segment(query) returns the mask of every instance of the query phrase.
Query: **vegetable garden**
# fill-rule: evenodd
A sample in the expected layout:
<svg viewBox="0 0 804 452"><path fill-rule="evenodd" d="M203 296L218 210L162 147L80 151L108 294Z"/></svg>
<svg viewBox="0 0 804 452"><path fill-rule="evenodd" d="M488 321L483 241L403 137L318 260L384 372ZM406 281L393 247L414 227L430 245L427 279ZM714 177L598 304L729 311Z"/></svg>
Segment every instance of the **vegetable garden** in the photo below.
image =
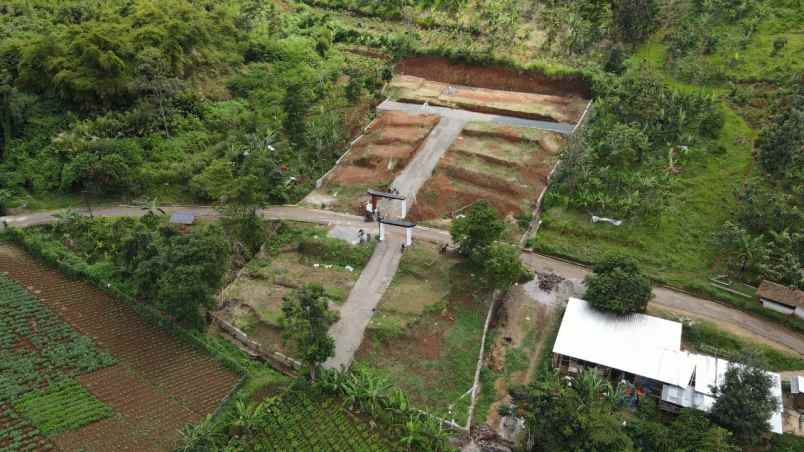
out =
<svg viewBox="0 0 804 452"><path fill-rule="evenodd" d="M44 267L16 248L0 244L0 374L0 450L39 450L54 446L67 450L163 450L175 447L179 429L187 423L196 422L214 410L236 382L238 376L157 326L146 322L130 307L109 297L86 283L67 279L62 274Z"/></svg>

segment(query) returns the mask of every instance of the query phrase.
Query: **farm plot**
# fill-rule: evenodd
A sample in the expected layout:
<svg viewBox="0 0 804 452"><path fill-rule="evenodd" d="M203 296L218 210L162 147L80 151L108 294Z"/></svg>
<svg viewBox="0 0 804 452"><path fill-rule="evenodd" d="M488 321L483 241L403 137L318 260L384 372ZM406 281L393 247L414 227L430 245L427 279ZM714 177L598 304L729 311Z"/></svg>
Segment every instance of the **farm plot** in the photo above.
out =
<svg viewBox="0 0 804 452"><path fill-rule="evenodd" d="M342 451L381 452L399 449L396 441L391 441L385 433L364 420L358 418L346 409L344 403L336 399L294 391L290 391L277 401L267 426L251 444L237 444L241 450L282 451Z"/></svg>
<svg viewBox="0 0 804 452"><path fill-rule="evenodd" d="M267 350L272 350L291 355L292 351L286 349L281 338L281 326L279 322L283 298L292 291L308 284L318 284L322 286L331 300L330 309L338 311L359 277L361 271L373 253L374 242L355 245L338 238L330 237L327 228L281 222L274 235L258 256L244 267L236 280L223 291L224 306L218 315L234 324Z"/></svg>
<svg viewBox="0 0 804 452"><path fill-rule="evenodd" d="M468 410L469 399L466 393L472 385L488 305L484 292L474 291L473 277L460 259L441 255L436 245L417 242L403 255L397 274L377 307L356 358L357 364L367 366L386 376L407 393L414 405L443 417L465 422Z"/></svg>
<svg viewBox="0 0 804 452"><path fill-rule="evenodd" d="M304 203L309 205L361 214L361 203L367 199L366 191L370 188L377 189L387 189L390 184L415 156L423 142L439 121L439 117L434 115L413 115L401 112L382 112L367 130L365 135L353 145L350 151L326 178L321 186L305 198Z"/></svg>
<svg viewBox="0 0 804 452"><path fill-rule="evenodd" d="M489 201L502 215L528 214L533 208L539 195L547 183L550 172L557 159L557 154L563 139L560 135L551 132L482 123L469 123L440 161L433 175L420 190L409 216L416 221L433 221L444 226L455 215L471 204L481 200Z"/></svg>
<svg viewBox="0 0 804 452"><path fill-rule="evenodd" d="M67 279L60 273L42 266L22 251L9 245L0 245L0 270L39 298L31 300L56 313L66 328L40 316L35 322L17 322L17 330L51 335L60 334L65 339L45 354L38 340L23 341L3 340L3 353L13 354L13 350L37 350L57 365L17 366L14 375L35 375L31 377L14 377L14 381L28 381L27 385L39 390L37 399L64 400L64 391L70 391L69 401L80 401L80 410L50 412L35 401L24 400L11 406L16 415L23 413L42 425L38 430L51 435L49 440L63 450L165 450L175 446L179 429L187 423L197 422L211 412L236 383L237 376L206 356L157 327L146 322L130 307L114 300L86 283ZM3 385L3 390L19 394L18 385ZM24 424L15 422L19 429L30 435L31 429ZM65 328L75 329L78 339L64 334ZM64 376L57 381L50 373L60 369ZM3 313L0 320L16 319Z"/></svg>

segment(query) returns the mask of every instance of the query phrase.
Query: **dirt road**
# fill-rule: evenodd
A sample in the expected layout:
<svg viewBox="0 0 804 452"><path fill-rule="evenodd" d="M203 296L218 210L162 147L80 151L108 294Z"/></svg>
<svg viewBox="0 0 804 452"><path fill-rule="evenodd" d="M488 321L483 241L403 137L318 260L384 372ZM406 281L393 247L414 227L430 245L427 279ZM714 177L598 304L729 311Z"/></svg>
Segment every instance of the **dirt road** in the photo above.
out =
<svg viewBox="0 0 804 452"><path fill-rule="evenodd" d="M654 298L649 305L649 309L658 309L689 318L708 321L733 334L766 344L777 349L804 355L804 337L789 329L772 321L763 319L716 302L700 298L663 287L655 287ZM529 268L541 271L550 271L568 279L580 281L590 272L588 268L533 253L524 252L521 258Z"/></svg>
<svg viewBox="0 0 804 452"><path fill-rule="evenodd" d="M664 288L655 288L655 299L650 304L649 309L660 309L691 318L709 321L734 334L767 344L781 350L791 351L804 355L804 337L774 322L754 316L719 303ZM364 223L362 217L314 209L286 206L268 208L261 211L265 219L278 219L307 222L328 225L338 225L360 227L376 234L376 224ZM590 272L588 268L533 253L523 252L522 259L529 268L540 271L549 271L571 280L581 281ZM57 211L14 216L0 217L0 230L3 230L3 221L14 227L24 227L55 222ZM414 240L423 240L436 243L450 243L450 236L448 232L431 228L417 227L414 232ZM118 217L128 216L135 217L141 216L146 212L137 207L114 207L93 210L96 216ZM216 210L208 207L165 207L164 210L169 213L176 211L191 212L202 218L214 218L219 215ZM387 237L394 241L400 240L403 234L395 228L388 228Z"/></svg>
<svg viewBox="0 0 804 452"><path fill-rule="evenodd" d="M566 135L570 134L575 126L575 124L549 122L468 111L443 107L399 102L386 100L377 107L378 111L401 111L412 114L436 114L442 117L442 122L446 119L456 120L465 122L491 122L506 125L535 128L558 132Z"/></svg>

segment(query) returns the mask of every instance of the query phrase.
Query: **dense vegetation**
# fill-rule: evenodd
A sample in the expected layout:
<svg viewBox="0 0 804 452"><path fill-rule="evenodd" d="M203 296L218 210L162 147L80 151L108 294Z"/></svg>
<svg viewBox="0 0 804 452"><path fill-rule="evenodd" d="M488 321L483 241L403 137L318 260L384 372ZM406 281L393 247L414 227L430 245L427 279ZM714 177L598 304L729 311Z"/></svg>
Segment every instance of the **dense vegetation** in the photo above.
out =
<svg viewBox="0 0 804 452"><path fill-rule="evenodd" d="M109 198L159 195L164 199L191 199L208 202L235 196L244 184L256 187L263 202L284 202L298 199L337 158L354 128L364 122L364 91L379 88L384 65L334 48L332 27L324 16L302 11L286 15L270 2L244 0L225 2L174 0L168 2L79 0L70 2L13 0L0 7L0 116L3 127L0 137L0 204L15 205L52 200L59 194Z"/></svg>
<svg viewBox="0 0 804 452"><path fill-rule="evenodd" d="M203 310L211 307L214 302L214 295L223 283L223 276L228 270L230 246L222 227L216 224L196 227L184 235L175 227L165 224L165 218L151 211L140 219L114 219L92 218L68 212L60 222L40 229L16 231L22 241L50 262L68 261L85 270L100 285L119 289L127 296L147 302L171 316L176 321L189 326L200 327L205 324Z"/></svg>

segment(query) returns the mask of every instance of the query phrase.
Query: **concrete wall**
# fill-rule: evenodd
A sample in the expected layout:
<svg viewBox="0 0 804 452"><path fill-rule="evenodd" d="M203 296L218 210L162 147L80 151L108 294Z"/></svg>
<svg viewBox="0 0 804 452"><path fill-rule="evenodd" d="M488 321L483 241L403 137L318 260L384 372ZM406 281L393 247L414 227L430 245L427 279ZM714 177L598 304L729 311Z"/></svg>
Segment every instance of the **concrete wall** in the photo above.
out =
<svg viewBox="0 0 804 452"><path fill-rule="evenodd" d="M762 303L765 308L784 314L789 315L795 313L796 309L768 300L762 298ZM799 316L804 315L803 311Z"/></svg>

